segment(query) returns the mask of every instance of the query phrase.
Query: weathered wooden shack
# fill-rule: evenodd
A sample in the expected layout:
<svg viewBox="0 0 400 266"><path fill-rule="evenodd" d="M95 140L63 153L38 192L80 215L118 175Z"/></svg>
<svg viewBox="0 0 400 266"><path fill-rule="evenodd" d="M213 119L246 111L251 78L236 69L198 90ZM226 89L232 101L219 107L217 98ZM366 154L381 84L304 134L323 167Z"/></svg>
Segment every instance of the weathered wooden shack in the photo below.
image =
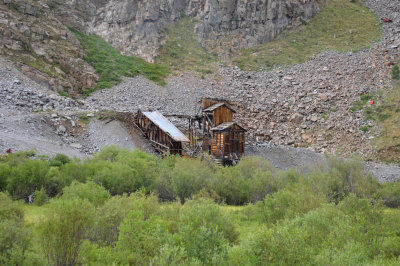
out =
<svg viewBox="0 0 400 266"><path fill-rule="evenodd" d="M203 110L205 116L210 119L211 122L216 126L222 123L228 122L232 122L233 120L233 113L237 112L231 108L228 104L224 103L218 103L210 106Z"/></svg>
<svg viewBox="0 0 400 266"><path fill-rule="evenodd" d="M211 129L212 133L212 139L209 144L210 144L210 150L211 154L220 159L224 161L228 161L237 160L244 154L245 148L245 134L246 130L237 124L233 122L226 122L219 125Z"/></svg>
<svg viewBox="0 0 400 266"><path fill-rule="evenodd" d="M150 141L155 148L161 153L165 155L169 152L171 154L177 154L182 155L183 149L183 143L190 142L188 138L166 118L158 111L148 112L143 112L139 110L136 116L136 124L142 132Z"/></svg>
<svg viewBox="0 0 400 266"><path fill-rule="evenodd" d="M210 99L203 99L203 108L202 112L203 122L203 135L206 137L211 137L211 128L227 122L233 122L233 114L237 112L227 103L216 100Z"/></svg>
<svg viewBox="0 0 400 266"><path fill-rule="evenodd" d="M202 99L203 135L203 151L210 153L212 155L223 164L228 164L237 162L244 153L245 149L245 134L246 130L237 124L233 122L233 118L236 111L226 101L218 99Z"/></svg>

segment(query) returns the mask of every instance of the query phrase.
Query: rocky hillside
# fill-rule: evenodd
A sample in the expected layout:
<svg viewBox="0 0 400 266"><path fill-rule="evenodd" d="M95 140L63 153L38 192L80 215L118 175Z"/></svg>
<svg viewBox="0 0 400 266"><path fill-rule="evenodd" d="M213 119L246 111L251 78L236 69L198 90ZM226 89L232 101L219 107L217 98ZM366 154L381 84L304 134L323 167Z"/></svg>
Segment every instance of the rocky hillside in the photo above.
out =
<svg viewBox="0 0 400 266"><path fill-rule="evenodd" d="M141 77L127 80L114 88L96 92L87 99L87 104L93 108L135 111L137 108L156 109L168 114L193 113L194 103L202 97L219 97L230 99L239 111L239 121L248 131L248 139L255 144L268 142L276 144L307 147L318 152L338 153L350 155L357 151L365 158L374 158L375 147L369 142L379 136L363 129L370 127L378 127L374 121L366 119L364 111L368 102L360 100L368 96L376 97L374 104L378 109L382 102L376 95L384 95L393 88L391 76L391 70L400 57L400 27L399 6L391 1L369 0L366 5L380 17L388 17L393 21L382 25L383 36L381 40L367 49L346 53L331 51L312 56L308 62L284 69L278 69L266 72L243 71L236 67L227 67L220 65L219 72L222 80L197 79L185 74L179 77L171 77L165 87L156 86ZM359 108L352 108L359 103L363 103Z"/></svg>
<svg viewBox="0 0 400 266"><path fill-rule="evenodd" d="M310 19L319 10L323 0L276 0L263 2L257 1L232 1L156 0L139 1L135 0L72 0L68 1L54 0L5 0L0 2L0 54L9 59L13 60L24 73L40 83L64 95L76 95L96 86L99 77L91 66L83 60L85 53L80 44L69 29L73 28L81 32L98 34L114 47L126 54L132 54L153 62L158 50L164 43L166 35L165 30L168 26L185 17L191 17L195 20L194 32L202 45L224 52L230 52L226 47L235 48L246 47L269 41L285 29Z"/></svg>
<svg viewBox="0 0 400 266"><path fill-rule="evenodd" d="M55 7L52 1L7 0L6 0L0 2L0 55L15 62L17 67L25 74L41 84L57 92L64 93L74 94L96 85L97 77L93 68L82 59L84 53L79 43L75 37L60 19L64 16L62 12L55 12Z"/></svg>

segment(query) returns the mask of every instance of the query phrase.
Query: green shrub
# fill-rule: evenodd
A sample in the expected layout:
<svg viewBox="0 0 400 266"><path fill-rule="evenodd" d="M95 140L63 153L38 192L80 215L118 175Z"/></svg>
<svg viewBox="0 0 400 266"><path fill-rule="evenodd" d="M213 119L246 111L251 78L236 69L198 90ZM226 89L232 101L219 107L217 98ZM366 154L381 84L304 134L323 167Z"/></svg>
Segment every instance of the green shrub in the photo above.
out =
<svg viewBox="0 0 400 266"><path fill-rule="evenodd" d="M48 260L49 264L56 265L74 265L78 263L82 244L84 240L88 235L93 224L94 214L95 210L93 206L89 201L76 198L53 200L49 206L49 211L45 220L40 226L40 237L43 250Z"/></svg>
<svg viewBox="0 0 400 266"><path fill-rule="evenodd" d="M61 154L57 154L54 158L50 160L50 164L51 166L55 166L59 167L70 162L71 162L71 160L68 156Z"/></svg>
<svg viewBox="0 0 400 266"><path fill-rule="evenodd" d="M56 157L55 155L54 160L56 160L62 163L63 164L69 163L71 161L69 157L67 155L61 154L56 154Z"/></svg>
<svg viewBox="0 0 400 266"><path fill-rule="evenodd" d="M397 80L400 79L400 73L399 66L397 65L395 65L392 67L391 74L393 80Z"/></svg>
<svg viewBox="0 0 400 266"><path fill-rule="evenodd" d="M156 256L151 259L150 264L153 265L157 266L170 265L180 265L199 266L203 264L200 261L195 258L188 257L186 250L183 247L171 245L166 244L160 248L159 252Z"/></svg>
<svg viewBox="0 0 400 266"><path fill-rule="evenodd" d="M8 164L4 163L0 163L0 191L5 191L7 187L7 181L10 174L11 170Z"/></svg>
<svg viewBox="0 0 400 266"><path fill-rule="evenodd" d="M122 222L119 228L120 232L117 244L117 249L124 251L126 255L127 262L132 265L144 265L149 263L150 259L156 255L158 249L162 246L164 237L167 233L167 223L156 216L151 216L146 219L142 210L133 210Z"/></svg>
<svg viewBox="0 0 400 266"><path fill-rule="evenodd" d="M235 205L239 205L248 203L251 199L250 190L250 186L249 181L245 177L241 176L236 168L223 168L215 174L212 183L211 187L215 189L216 193L228 204Z"/></svg>
<svg viewBox="0 0 400 266"><path fill-rule="evenodd" d="M35 160L25 159L19 163L17 167L12 167L11 172L8 179L7 190L14 198L19 199L23 199L27 200L29 195L31 195L35 191L45 186L46 180L46 175L49 169L49 162L42 160Z"/></svg>
<svg viewBox="0 0 400 266"><path fill-rule="evenodd" d="M212 176L212 172L210 168L205 161L201 161L200 159L193 160L179 159L172 170L171 175L172 176L171 180L173 188L174 195L180 198L182 204L186 199L190 199L193 195L199 192L205 186L208 179Z"/></svg>
<svg viewBox="0 0 400 266"><path fill-rule="evenodd" d="M393 208L398 208L400 205L400 183L398 180L397 182L391 183L386 183L381 185L378 193L381 198L386 206Z"/></svg>
<svg viewBox="0 0 400 266"><path fill-rule="evenodd" d="M0 192L0 262L1 265L22 265L24 261L26 253L30 243L30 237L28 231L23 227L24 220L24 216L22 208L18 204L14 202L4 193Z"/></svg>
<svg viewBox="0 0 400 266"><path fill-rule="evenodd" d="M361 161L357 159L343 159L336 157L328 157L329 172L330 188L329 196L332 201L337 201L350 194L353 193L360 197L371 197L377 192L378 188L378 181L371 175L365 172L362 167Z"/></svg>
<svg viewBox="0 0 400 266"><path fill-rule="evenodd" d="M297 187L298 188L294 188L294 192L287 190L281 190L271 195L266 196L263 202L258 202L253 210L252 214L257 219L262 222L270 224L275 223L280 220L285 219L290 219L295 217L300 214L306 213L321 206L326 201L323 196L308 190ZM249 206L245 208L254 208Z"/></svg>
<svg viewBox="0 0 400 266"><path fill-rule="evenodd" d="M86 183L81 183L74 181L71 185L63 189L63 198L68 199L78 198L83 200L83 198L87 200L95 206L99 206L101 205L110 198L110 193L103 187L98 185L91 181L89 181Z"/></svg>
<svg viewBox="0 0 400 266"><path fill-rule="evenodd" d="M194 201L188 201L183 207L180 217L179 233L181 245L186 249L189 257L194 257L201 261L204 264L210 264L215 255L226 256L227 254L229 243L233 244L237 241L238 235L234 226L234 225L227 216L222 213L219 206L210 200L201 199Z"/></svg>
<svg viewBox="0 0 400 266"><path fill-rule="evenodd" d="M39 190L36 190L34 193L34 204L37 206L41 206L47 202L48 201L48 197L44 188L43 187Z"/></svg>
<svg viewBox="0 0 400 266"><path fill-rule="evenodd" d="M125 195L121 196L115 196L105 202L103 206L99 207L96 213L96 221L93 232L92 238L101 244L112 245L118 240L119 232L119 227L121 223L128 215L131 211L135 210L142 211L144 218L147 219L159 211L159 206L157 196L151 195L146 197L143 193L138 192L130 195L129 197Z"/></svg>

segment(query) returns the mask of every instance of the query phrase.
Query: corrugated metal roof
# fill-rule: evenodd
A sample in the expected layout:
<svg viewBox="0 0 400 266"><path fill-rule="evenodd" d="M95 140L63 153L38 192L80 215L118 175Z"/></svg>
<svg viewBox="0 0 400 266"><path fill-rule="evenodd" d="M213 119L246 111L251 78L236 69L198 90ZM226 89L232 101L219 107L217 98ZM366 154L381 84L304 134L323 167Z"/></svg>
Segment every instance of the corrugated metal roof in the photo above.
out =
<svg viewBox="0 0 400 266"><path fill-rule="evenodd" d="M244 130L245 132L246 130L237 124L233 122L224 122L226 123L221 123L221 124L215 127L211 128L212 131L222 131L233 126L234 125L238 126L239 128Z"/></svg>
<svg viewBox="0 0 400 266"><path fill-rule="evenodd" d="M205 109L204 108L204 112L211 112L222 106L225 106L233 112L237 113L236 112L232 107L231 107L227 104L223 102L221 103L214 104Z"/></svg>
<svg viewBox="0 0 400 266"><path fill-rule="evenodd" d="M166 118L159 112L158 111L154 111L152 112L143 112L143 114L155 124L162 130L166 133L173 139L176 141L186 142L190 142L190 140L177 128Z"/></svg>

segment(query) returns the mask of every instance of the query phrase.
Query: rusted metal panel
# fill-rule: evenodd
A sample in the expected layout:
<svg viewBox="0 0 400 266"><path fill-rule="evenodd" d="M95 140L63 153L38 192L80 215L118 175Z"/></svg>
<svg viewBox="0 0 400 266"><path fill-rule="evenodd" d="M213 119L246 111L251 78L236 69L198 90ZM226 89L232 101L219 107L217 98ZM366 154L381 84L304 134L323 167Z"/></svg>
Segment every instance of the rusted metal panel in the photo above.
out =
<svg viewBox="0 0 400 266"><path fill-rule="evenodd" d="M142 112L144 116L145 116L152 122L173 139L173 140L181 142L190 142L188 138L177 128L167 119L159 112L158 111L155 111L151 112Z"/></svg>

